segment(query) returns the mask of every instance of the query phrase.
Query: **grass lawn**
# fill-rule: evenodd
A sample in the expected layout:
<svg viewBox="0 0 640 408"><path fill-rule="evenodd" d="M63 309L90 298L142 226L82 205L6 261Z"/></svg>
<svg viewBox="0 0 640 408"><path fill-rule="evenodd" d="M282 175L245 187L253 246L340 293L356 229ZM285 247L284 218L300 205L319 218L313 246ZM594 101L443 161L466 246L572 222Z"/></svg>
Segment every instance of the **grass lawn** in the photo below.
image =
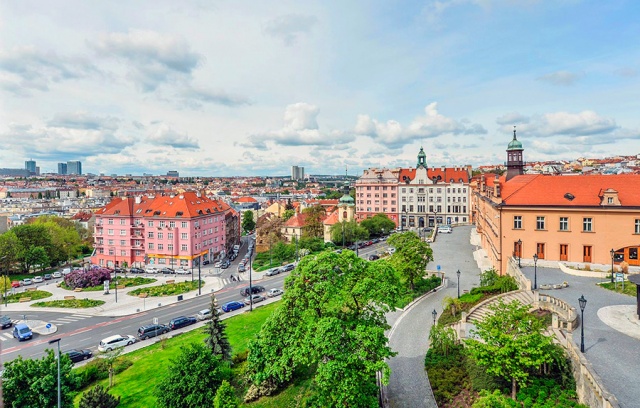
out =
<svg viewBox="0 0 640 408"><path fill-rule="evenodd" d="M137 296L142 293L147 293L149 297L169 296L182 294L197 289L199 281L197 280L192 281L188 280L189 281L167 284L163 284L159 286L155 286L144 288L139 288L131 291L126 294L133 296ZM202 286L204 283L202 280Z"/></svg>
<svg viewBox="0 0 640 408"><path fill-rule="evenodd" d="M29 291L21 292L14 294L7 294L7 303L18 303L21 298L31 298L31 300L36 300L51 297L52 293L46 291L38 290L33 291Z"/></svg>
<svg viewBox="0 0 640 408"><path fill-rule="evenodd" d="M628 281L624 281L624 291L623 286L621 282L615 283L600 283L599 285L604 288L609 290L628 295L635 297L636 295L636 286L638 285Z"/></svg>
<svg viewBox="0 0 640 408"><path fill-rule="evenodd" d="M118 277L118 285L120 286L131 287L144 285L156 282L158 279L141 277L127 278L122 278ZM83 292L88 291L103 291L105 285L101 284L96 286L84 288L82 290ZM112 279L109 284L110 289L115 289L116 285ZM62 281L61 287L68 290L74 290L69 287Z"/></svg>
<svg viewBox="0 0 640 408"><path fill-rule="evenodd" d="M49 307L72 308L86 308L95 307L103 305L106 302L101 300L81 299L75 299L71 300L59 300L40 302L35 303L30 306L35 307Z"/></svg>
<svg viewBox="0 0 640 408"><path fill-rule="evenodd" d="M152 407L157 405L153 392L161 377L168 368L171 359L175 358L179 352L181 346L194 342L202 342L205 337L201 330L194 330L173 338L162 341L123 356L132 361L133 365L121 373L115 376L115 386L109 390L111 394L121 396L119 408L130 407ZM235 354L243 352L247 350L249 340L257 333L265 320L273 311L279 302L256 308L250 313L245 313L224 320L226 327L226 333ZM108 386L108 379L98 382L104 387ZM79 404L81 393L75 398L75 406ZM261 406L253 403L251 406ZM83 367L77 370L83 371Z"/></svg>

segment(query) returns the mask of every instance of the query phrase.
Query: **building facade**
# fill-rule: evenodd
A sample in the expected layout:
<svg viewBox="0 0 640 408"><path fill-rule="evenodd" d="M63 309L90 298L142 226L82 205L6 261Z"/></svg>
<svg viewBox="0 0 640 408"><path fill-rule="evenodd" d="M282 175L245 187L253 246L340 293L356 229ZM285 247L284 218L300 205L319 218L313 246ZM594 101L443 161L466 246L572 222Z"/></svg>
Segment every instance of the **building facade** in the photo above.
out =
<svg viewBox="0 0 640 408"><path fill-rule="evenodd" d="M58 163L57 166L59 175L64 175L68 174L68 170L67 163Z"/></svg>
<svg viewBox="0 0 640 408"><path fill-rule="evenodd" d="M475 215L477 231L481 238L481 243L494 267L501 273L505 273L509 257L520 258L522 263L532 264L535 253L538 265L557 266L557 261L584 266L594 264L610 266L612 262L617 265L624 261L631 266L640 266L638 255L640 247L640 192L637 187L640 183L640 175L627 174L619 175L549 175L537 174L525 175L518 172L518 166L523 165L522 146L518 141L516 148L520 155L508 160L514 170L503 177L481 177L472 195L472 204ZM507 155L513 154L515 136L509 145Z"/></svg>
<svg viewBox="0 0 640 408"><path fill-rule="evenodd" d="M82 171L82 165L80 161L68 161L67 164L67 174L72 174L79 175L83 174Z"/></svg>
<svg viewBox="0 0 640 408"><path fill-rule="evenodd" d="M193 192L186 192L182 194L148 197L119 197L112 200L108 205L96 212L94 239L94 253L91 263L108 267L128 265L133 266L155 265L161 267L192 267L203 261L209 261L226 254L232 246L240 242L240 222L237 212L224 203L201 196Z"/></svg>
<svg viewBox="0 0 640 408"><path fill-rule="evenodd" d="M304 167L296 166L292 166L291 171L291 179L294 180L303 180L304 178Z"/></svg>
<svg viewBox="0 0 640 408"><path fill-rule="evenodd" d="M25 169L29 172L33 174L36 174L36 161L32 160L29 160L25 161Z"/></svg>

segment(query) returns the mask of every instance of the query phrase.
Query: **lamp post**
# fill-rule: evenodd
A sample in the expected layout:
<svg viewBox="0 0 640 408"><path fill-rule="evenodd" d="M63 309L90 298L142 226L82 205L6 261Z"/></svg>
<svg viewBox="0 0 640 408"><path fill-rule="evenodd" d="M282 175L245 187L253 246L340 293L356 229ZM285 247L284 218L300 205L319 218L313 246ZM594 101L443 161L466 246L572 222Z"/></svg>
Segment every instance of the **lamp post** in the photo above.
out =
<svg viewBox="0 0 640 408"><path fill-rule="evenodd" d="M534 290L538 289L537 288L537 265L538 255L536 254L533 255L534 263Z"/></svg>
<svg viewBox="0 0 640 408"><path fill-rule="evenodd" d="M60 371L60 342L61 338L59 338L48 341L48 345L49 344L57 343L57 352L58 350L57 357L57 407L60 408L62 407L61 402L61 392Z"/></svg>
<svg viewBox="0 0 640 408"><path fill-rule="evenodd" d="M253 309L253 299L252 280L252 251L253 250L249 251L249 271L250 283L249 288L250 306L250 311L254 310Z"/></svg>
<svg viewBox="0 0 640 408"><path fill-rule="evenodd" d="M521 263L522 245L522 241L520 238L517 242L518 246L518 267L521 268Z"/></svg>
<svg viewBox="0 0 640 408"><path fill-rule="evenodd" d="M114 264L113 262L114 274L114 279L115 285L114 283L115 289L115 303L119 302L118 301L118 291L117 293L118 286L117 277L116 258L116 249L115 247L111 247L113 248Z"/></svg>
<svg viewBox="0 0 640 408"><path fill-rule="evenodd" d="M436 324L437 311L434 309L432 312L433 322L434 327Z"/></svg>
<svg viewBox="0 0 640 408"><path fill-rule="evenodd" d="M461 273L459 269L458 269L456 273L457 277L457 284L458 300L460 297L460 277Z"/></svg>
<svg viewBox="0 0 640 408"><path fill-rule="evenodd" d="M198 294L200 297L201 293L201 285L202 281L201 280L201 256L199 256L198 259Z"/></svg>
<svg viewBox="0 0 640 408"><path fill-rule="evenodd" d="M5 309L7 306L7 288L9 279L8 276L8 267L5 266L4 271L4 295ZM0 258L0 261L4 261L6 259L6 255Z"/></svg>
<svg viewBox="0 0 640 408"><path fill-rule="evenodd" d="M584 295L580 295L582 296L578 299L581 312L581 352L584 353L584 310L586 306L587 301L584 297Z"/></svg>
<svg viewBox="0 0 640 408"><path fill-rule="evenodd" d="M611 283L614 283L614 259L615 251L613 248L610 250L611 260L611 266L612 264L611 273Z"/></svg>

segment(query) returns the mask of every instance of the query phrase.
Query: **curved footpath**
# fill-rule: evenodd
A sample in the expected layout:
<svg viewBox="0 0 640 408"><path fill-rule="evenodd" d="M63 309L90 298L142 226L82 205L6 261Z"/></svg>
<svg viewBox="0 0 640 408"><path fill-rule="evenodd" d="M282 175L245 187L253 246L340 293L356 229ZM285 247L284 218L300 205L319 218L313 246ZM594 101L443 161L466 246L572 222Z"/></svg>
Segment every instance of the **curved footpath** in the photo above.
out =
<svg viewBox="0 0 640 408"><path fill-rule="evenodd" d="M424 367L425 354L428 347L428 335L433 322L432 312L435 308L439 317L443 308L442 301L447 296L456 297L458 292L456 271L460 269L460 293L479 285L480 268L474 259L474 251L477 247L473 244L472 226L454 227L452 234L439 234L435 242L431 244L434 254L434 261L427 266L431 270L436 270L439 264L448 281L443 288L434 293L427 295L410 306L403 313L392 313L388 315L389 324L393 326L389 333L390 347L399 354L389 360L391 371L389 386L387 390L390 406L396 408L408 408L437 407Z"/></svg>

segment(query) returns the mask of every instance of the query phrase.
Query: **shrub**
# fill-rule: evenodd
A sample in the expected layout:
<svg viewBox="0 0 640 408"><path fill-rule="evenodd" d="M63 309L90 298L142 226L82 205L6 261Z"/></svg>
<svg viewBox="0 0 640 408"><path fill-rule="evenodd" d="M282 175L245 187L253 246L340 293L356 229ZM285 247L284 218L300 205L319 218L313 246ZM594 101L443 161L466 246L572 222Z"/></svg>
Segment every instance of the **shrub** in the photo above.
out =
<svg viewBox="0 0 640 408"><path fill-rule="evenodd" d="M239 364L247 360L249 350L244 350L243 352L237 353L232 356L232 362L234 365Z"/></svg>
<svg viewBox="0 0 640 408"><path fill-rule="evenodd" d="M74 271L64 277L64 284L71 289L92 287L101 285L105 281L111 279L111 270L104 268L97 268L86 271L86 272L82 270Z"/></svg>
<svg viewBox="0 0 640 408"><path fill-rule="evenodd" d="M629 270L629 264L625 261L624 261L620 263L620 268L622 273L627 274L628 274Z"/></svg>

